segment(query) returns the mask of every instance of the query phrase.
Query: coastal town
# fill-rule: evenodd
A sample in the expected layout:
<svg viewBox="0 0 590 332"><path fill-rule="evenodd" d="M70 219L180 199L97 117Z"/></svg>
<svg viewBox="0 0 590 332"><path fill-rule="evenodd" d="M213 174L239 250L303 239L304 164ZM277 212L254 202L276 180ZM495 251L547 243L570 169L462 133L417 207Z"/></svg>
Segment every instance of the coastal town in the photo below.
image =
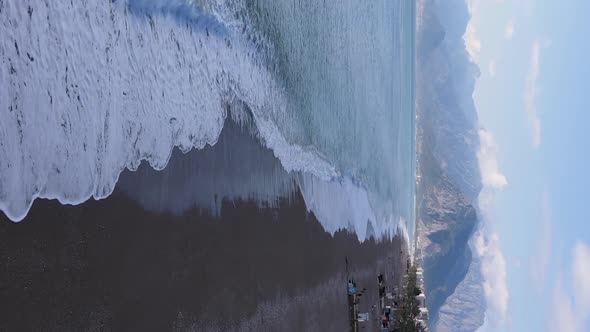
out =
<svg viewBox="0 0 590 332"><path fill-rule="evenodd" d="M379 331L386 332L428 332L428 310L426 306L426 296L424 284L424 271L422 266L423 260L421 250L417 242L413 257L408 257L404 274L399 285L389 284L383 273L376 276L379 297L378 302L372 306L371 312L359 312L360 303L366 290L357 285L355 280L348 272L348 259L347 261L347 288L349 315L350 330L354 332L364 330L367 323L371 320L375 321L379 327Z"/></svg>

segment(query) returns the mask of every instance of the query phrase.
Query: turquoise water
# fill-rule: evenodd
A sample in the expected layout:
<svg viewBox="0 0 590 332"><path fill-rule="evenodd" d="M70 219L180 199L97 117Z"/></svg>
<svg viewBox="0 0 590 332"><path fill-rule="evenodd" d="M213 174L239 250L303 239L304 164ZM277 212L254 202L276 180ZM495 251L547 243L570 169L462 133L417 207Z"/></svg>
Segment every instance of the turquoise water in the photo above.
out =
<svg viewBox="0 0 590 332"><path fill-rule="evenodd" d="M259 29L271 45L270 62L275 65L274 72L285 83L288 99L286 113L273 114L273 118L290 140L298 145L315 147L344 175L368 189L377 210L383 209L383 213L397 214L406 221L410 237L413 238L414 205L415 69L414 35L415 31L415 3L407 1L294 1L257 1L249 8L254 28Z"/></svg>

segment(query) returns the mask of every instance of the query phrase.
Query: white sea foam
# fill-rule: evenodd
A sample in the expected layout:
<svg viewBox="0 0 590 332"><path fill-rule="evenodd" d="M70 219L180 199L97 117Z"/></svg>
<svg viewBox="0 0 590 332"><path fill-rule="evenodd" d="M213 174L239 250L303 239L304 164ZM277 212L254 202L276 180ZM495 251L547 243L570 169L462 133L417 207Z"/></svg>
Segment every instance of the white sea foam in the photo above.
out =
<svg viewBox="0 0 590 332"><path fill-rule="evenodd" d="M333 104L324 115L311 108L307 117L297 118L283 84L265 61L267 43L253 25L240 22L241 1L228 1L234 8L221 1L165 0L135 0L79 2L36 0L6 0L0 3L0 148L0 209L14 222L24 219L35 197L54 198L65 204L79 204L92 197L100 199L111 194L124 168L136 169L143 159L158 171L165 168L175 145L184 152L216 143L225 121L227 105L244 104L250 110L259 141L271 150L286 171L301 173L297 177L307 205L329 232L346 227L355 231L361 240L365 238L369 222L376 235L393 234L399 225L400 212L383 193L393 193L403 172L389 170L396 167L394 158L379 159L390 151L389 143L397 137L396 128L404 128L405 122L390 128L396 117L389 114L394 106L363 94L349 97L360 104L344 110L332 130L322 127L334 120L334 111L351 103ZM286 191L290 183L251 180L228 198ZM378 190L374 193L341 173L352 173L370 181ZM373 75L359 73L359 85ZM375 108L375 116L361 115ZM348 140L340 140L342 130L347 133ZM366 139L355 148L355 139L376 138ZM356 119L364 119L361 124L348 123ZM336 99L338 88L328 94ZM335 139L338 144L332 147L327 143ZM323 107L324 103L314 99L314 104Z"/></svg>
<svg viewBox="0 0 590 332"><path fill-rule="evenodd" d="M190 24L179 25L177 18L167 15L144 17L131 14L125 5L102 1L83 4L79 2L25 1L3 1L0 18L3 33L0 43L0 80L2 87L0 95L0 207L13 221L23 220L35 197L56 198L63 203L78 204L91 197L104 198L111 193L121 171L126 167L134 169L145 159L157 170L165 167L173 147L178 146L184 151L215 143L223 125L226 116L223 104L234 97L243 100L251 109L266 145L275 151L286 169L312 172L323 178L329 178L337 174L331 165L306 148L290 145L267 116L271 108L284 107L285 103L281 89L258 61L249 46L230 36L211 34L207 30L195 29Z"/></svg>
<svg viewBox="0 0 590 332"><path fill-rule="evenodd" d="M340 229L345 228L356 233L359 239L363 240L372 235L379 237L385 235L393 235L397 233L398 221L392 219L394 215L391 206L378 201L377 197L372 197L365 188L356 184L348 177L340 178L329 181L323 181L312 175L304 174L299 179L299 183L307 208L314 213L319 220L323 221L323 226L327 231L332 233ZM373 229L374 234L367 234L369 223Z"/></svg>

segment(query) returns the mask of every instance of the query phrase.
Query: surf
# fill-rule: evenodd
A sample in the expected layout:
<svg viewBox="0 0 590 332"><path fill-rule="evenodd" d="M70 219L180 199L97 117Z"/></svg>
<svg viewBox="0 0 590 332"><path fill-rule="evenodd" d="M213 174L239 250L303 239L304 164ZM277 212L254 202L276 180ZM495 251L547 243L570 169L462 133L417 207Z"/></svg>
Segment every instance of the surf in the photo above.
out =
<svg viewBox="0 0 590 332"><path fill-rule="evenodd" d="M261 7L251 8L246 2L172 1L127 0L86 4L31 2L32 11L19 1L5 1L0 15L0 24L7 35L0 43L2 60L9 65L0 66L0 81L5 88L0 94L0 132L0 209L13 221L22 221L36 198L58 199L62 204L80 204L91 198L100 199L111 195L123 169L136 170L143 161L159 171L166 168L175 146L184 153L216 144L227 120L250 119L258 143L270 150L287 174L297 174L296 185L301 189L309 209L318 215L327 231L348 228L364 239L369 225L379 234L393 233L402 218L404 203L396 199L408 186L402 179L410 174L397 164L407 144L404 126L412 125L405 117L413 118L405 100L385 97L390 90L402 95L404 76L396 72L395 55L402 40L384 30L390 22L378 27L350 26L355 18L333 6L319 10L318 15L299 7L299 20L279 22L288 16L289 2L260 2ZM342 44L349 54L339 60L335 53L339 31L330 29L330 22L320 20L338 17L361 38L367 36L394 43L383 50L383 58L363 59L367 54ZM318 52L301 48L302 37L315 31L327 46ZM379 74L378 68L355 68L365 62L393 62L385 67L387 75ZM383 2L382 8L368 8L371 15L380 10L403 11L399 4L392 7ZM319 22L306 29L300 29L304 22ZM275 9L278 17L259 15ZM277 36L294 43L279 44Z"/></svg>

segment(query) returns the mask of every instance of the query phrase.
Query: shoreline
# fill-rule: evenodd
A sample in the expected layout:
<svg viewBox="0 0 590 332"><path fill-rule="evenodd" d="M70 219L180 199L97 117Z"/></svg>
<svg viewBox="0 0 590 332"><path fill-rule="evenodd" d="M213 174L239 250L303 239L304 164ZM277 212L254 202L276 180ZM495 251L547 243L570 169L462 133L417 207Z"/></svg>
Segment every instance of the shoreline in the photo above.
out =
<svg viewBox="0 0 590 332"><path fill-rule="evenodd" d="M215 218L203 210L193 209L180 216L147 211L117 189L110 197L76 206L62 206L57 201L37 200L25 220L17 224L10 222L3 214L0 218L0 231L6 239L0 244L2 285L0 292L2 306L9 309L0 325L0 329L89 330L97 328L119 329L170 330L177 324L179 313L211 328L234 329L252 318L262 305L278 298L293 299L343 274L344 256L348 256L357 271L375 272L380 260L387 259L405 245L400 237L378 243L371 240L360 243L355 235L342 230L331 236L307 210L299 191L279 202L277 207L259 208L255 201L223 201L220 216ZM330 310L325 318L336 326L346 323L345 286L332 283L330 287L342 287L342 301L329 303L336 308L343 305L344 311ZM324 292L339 292L334 289L324 288ZM305 308L305 302L295 306Z"/></svg>

